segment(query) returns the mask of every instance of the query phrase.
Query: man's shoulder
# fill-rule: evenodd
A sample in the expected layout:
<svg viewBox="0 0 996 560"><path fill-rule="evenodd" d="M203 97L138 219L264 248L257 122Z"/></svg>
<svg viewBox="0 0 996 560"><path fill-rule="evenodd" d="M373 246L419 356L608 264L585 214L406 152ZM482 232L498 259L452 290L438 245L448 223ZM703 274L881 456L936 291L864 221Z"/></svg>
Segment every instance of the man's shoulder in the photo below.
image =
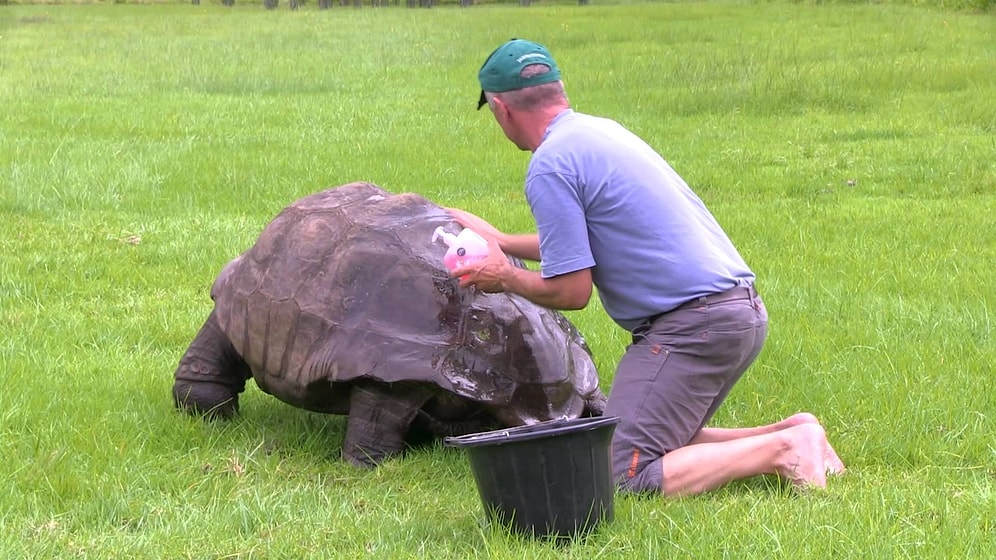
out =
<svg viewBox="0 0 996 560"><path fill-rule="evenodd" d="M557 144L570 146L583 145L596 149L604 149L611 146L642 141L622 124L610 118L582 113L573 112L561 119L550 130L548 138Z"/></svg>
<svg viewBox="0 0 996 560"><path fill-rule="evenodd" d="M616 127L621 126L618 122L606 117L597 116L568 109L558 116L554 121L551 128L583 128L588 127L592 128L611 127Z"/></svg>

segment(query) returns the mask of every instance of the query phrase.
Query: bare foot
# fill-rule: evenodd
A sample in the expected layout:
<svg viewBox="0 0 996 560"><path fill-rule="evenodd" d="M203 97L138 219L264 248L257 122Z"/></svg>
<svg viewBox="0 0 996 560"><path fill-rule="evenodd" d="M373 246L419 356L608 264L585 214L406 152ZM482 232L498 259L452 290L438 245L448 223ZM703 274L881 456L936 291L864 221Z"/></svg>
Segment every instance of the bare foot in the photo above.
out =
<svg viewBox="0 0 996 560"><path fill-rule="evenodd" d="M814 487L822 488L826 486L827 469L825 456L827 451L827 443L824 429L817 423L803 423L783 431L787 439L787 445L776 467L776 471L779 476L790 481L794 485L801 488Z"/></svg>
<svg viewBox="0 0 996 560"><path fill-rule="evenodd" d="M784 429L804 424L821 424L815 415L807 412L799 412L778 422L778 426L780 429Z"/></svg>
<svg viewBox="0 0 996 560"><path fill-rule="evenodd" d="M837 475L842 474L846 471L846 467L828 441L826 445L825 460L826 472L831 475Z"/></svg>
<svg viewBox="0 0 996 560"><path fill-rule="evenodd" d="M827 441L824 459L826 473L832 475L843 474L847 469L832 446ZM779 422L780 427L783 429L806 424L812 424L821 425L816 416L807 412L800 412L789 417Z"/></svg>

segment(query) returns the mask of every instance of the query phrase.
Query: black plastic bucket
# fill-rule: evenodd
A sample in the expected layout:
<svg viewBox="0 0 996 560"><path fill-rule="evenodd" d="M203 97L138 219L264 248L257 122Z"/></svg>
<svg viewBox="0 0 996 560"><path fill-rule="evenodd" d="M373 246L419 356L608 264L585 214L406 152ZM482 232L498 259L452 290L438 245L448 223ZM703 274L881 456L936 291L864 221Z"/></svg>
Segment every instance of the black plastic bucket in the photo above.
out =
<svg viewBox="0 0 996 560"><path fill-rule="evenodd" d="M618 416L553 420L532 425L454 437L444 438L445 445L467 449L472 470L483 506L490 519L517 532L535 536L575 537L587 533L601 522L613 520L614 486L611 473L610 444Z"/></svg>

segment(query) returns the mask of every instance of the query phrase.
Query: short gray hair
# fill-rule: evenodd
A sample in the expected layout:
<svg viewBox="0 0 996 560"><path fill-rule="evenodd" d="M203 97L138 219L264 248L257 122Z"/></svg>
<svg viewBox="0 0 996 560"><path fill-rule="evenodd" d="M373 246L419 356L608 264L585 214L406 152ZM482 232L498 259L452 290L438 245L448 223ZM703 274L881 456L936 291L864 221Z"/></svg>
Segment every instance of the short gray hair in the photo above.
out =
<svg viewBox="0 0 996 560"><path fill-rule="evenodd" d="M558 81L495 94L491 97L498 97L509 107L520 110L536 110L562 103L569 103L562 81ZM546 73L550 71L549 67L543 64L532 64L523 68L519 77L527 78Z"/></svg>

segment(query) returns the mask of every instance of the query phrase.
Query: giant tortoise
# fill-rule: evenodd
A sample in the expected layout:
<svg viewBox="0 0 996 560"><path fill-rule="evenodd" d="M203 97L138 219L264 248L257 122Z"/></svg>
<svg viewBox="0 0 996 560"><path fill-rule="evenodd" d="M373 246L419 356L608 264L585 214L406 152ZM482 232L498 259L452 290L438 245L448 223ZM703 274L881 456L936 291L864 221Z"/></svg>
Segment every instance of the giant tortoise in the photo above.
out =
<svg viewBox="0 0 996 560"><path fill-rule="evenodd" d="M259 388L283 401L308 410L348 416L342 456L358 466L372 466L402 451L411 433L440 437L550 420L602 414L605 401L588 347L577 329L562 314L538 306L518 296L461 289L443 266L444 244L430 242L437 226L455 232L460 228L443 208L416 194L392 194L369 183L353 183L309 195L286 207L263 231L254 245L224 267L210 291L215 307L181 359L174 375L173 396L177 406L195 414L226 418L235 413L247 379L253 378Z"/></svg>

